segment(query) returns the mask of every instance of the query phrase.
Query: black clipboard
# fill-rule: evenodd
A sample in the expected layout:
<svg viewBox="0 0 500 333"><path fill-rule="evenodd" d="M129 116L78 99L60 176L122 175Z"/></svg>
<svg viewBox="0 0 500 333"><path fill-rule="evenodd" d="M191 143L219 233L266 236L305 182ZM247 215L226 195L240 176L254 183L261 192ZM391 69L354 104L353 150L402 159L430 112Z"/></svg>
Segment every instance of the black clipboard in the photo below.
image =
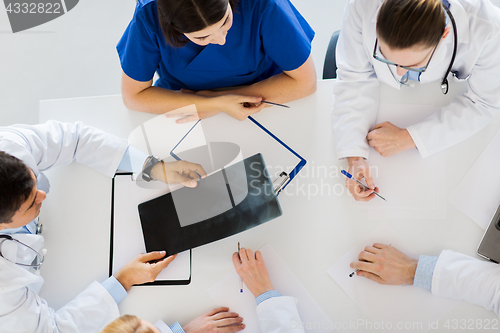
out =
<svg viewBox="0 0 500 333"><path fill-rule="evenodd" d="M116 173L112 180L112 187L111 210L110 237L110 245L109 268L109 276L113 275L114 246L115 244L115 201L117 197L116 191L120 190L118 187L117 177L127 177L132 182L133 173ZM192 252L193 251L189 250L189 278L185 279L165 280L158 280L153 282L142 284L146 286L155 285L186 285L190 284L191 280L192 268ZM137 213L137 204L134 208ZM137 186L136 186L138 191L142 190ZM139 236L142 238L142 235ZM139 219L138 222L140 224Z"/></svg>

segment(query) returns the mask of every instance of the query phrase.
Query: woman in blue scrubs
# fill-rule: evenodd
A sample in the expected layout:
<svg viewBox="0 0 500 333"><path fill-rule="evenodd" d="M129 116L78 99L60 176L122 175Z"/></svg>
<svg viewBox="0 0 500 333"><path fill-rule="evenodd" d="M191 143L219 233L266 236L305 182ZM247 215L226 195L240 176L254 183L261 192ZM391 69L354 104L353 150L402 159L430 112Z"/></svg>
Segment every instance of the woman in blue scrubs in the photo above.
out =
<svg viewBox="0 0 500 333"><path fill-rule="evenodd" d="M211 116L223 111L240 121L265 107L261 100L283 103L309 95L316 90L316 72L311 56L311 43L315 32L288 0L139 0L133 18L117 46L123 72L122 79L122 94L125 105L132 110L154 113L163 113L196 103L198 115L192 115L177 121L182 122ZM152 85L155 72L160 76Z"/></svg>

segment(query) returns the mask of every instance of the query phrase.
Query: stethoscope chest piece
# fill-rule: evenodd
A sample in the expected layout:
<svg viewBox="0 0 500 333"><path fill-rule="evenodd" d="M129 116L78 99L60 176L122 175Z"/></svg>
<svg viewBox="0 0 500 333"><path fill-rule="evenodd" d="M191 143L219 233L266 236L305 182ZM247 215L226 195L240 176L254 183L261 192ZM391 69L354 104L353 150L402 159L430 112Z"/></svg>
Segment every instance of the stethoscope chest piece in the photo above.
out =
<svg viewBox="0 0 500 333"><path fill-rule="evenodd" d="M443 80L441 84L441 89L443 94L447 94L449 89L449 86L447 78L443 79Z"/></svg>

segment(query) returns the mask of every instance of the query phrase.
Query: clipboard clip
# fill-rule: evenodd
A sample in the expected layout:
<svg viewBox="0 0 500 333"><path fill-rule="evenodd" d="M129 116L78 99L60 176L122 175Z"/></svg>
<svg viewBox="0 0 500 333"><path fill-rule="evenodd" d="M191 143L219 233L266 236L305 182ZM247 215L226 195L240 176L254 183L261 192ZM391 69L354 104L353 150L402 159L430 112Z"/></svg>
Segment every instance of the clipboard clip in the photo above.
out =
<svg viewBox="0 0 500 333"><path fill-rule="evenodd" d="M281 180L281 181L277 187L275 189L275 194L278 195L286 184L287 184L290 179L290 177L287 173L283 171L273 182L273 186L277 181Z"/></svg>

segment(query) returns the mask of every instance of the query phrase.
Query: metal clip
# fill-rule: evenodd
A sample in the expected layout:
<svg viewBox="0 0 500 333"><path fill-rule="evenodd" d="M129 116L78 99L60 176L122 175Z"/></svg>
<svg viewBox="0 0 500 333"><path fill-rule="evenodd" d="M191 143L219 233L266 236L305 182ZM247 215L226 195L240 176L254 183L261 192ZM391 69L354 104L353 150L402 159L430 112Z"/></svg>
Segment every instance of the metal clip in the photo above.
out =
<svg viewBox="0 0 500 333"><path fill-rule="evenodd" d="M273 181L273 186L281 177L285 177L275 189L275 194L278 195L286 184L287 184L290 179L289 175L285 172L283 171L279 176L278 178Z"/></svg>

